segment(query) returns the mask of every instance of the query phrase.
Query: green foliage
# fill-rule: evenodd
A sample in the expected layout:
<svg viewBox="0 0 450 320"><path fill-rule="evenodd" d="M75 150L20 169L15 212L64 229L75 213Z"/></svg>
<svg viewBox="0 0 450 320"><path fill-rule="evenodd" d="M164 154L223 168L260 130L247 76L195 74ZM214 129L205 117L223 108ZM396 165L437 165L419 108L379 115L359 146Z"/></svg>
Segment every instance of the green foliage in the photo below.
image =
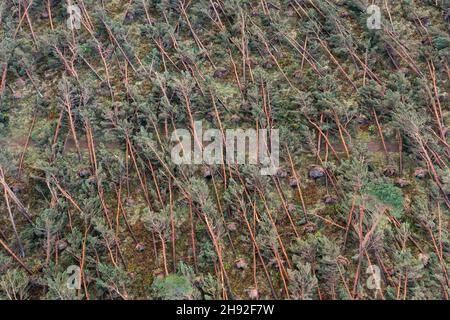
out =
<svg viewBox="0 0 450 320"><path fill-rule="evenodd" d="M308 263L304 264L300 262L296 262L296 269L292 270L288 268L289 284L289 290L291 294L293 299L309 300L317 298L316 291L318 283L317 277L313 275L311 271L311 265ZM296 257L294 255L294 260Z"/></svg>
<svg viewBox="0 0 450 320"><path fill-rule="evenodd" d="M10 269L5 274L0 277L0 292L6 299L13 300L23 300L28 298L27 287L29 283L29 276L23 270L15 269Z"/></svg>
<svg viewBox="0 0 450 320"><path fill-rule="evenodd" d="M99 289L104 290L109 293L111 299L120 298L125 299L131 298L128 293L128 287L130 283L129 278L127 274L123 269L106 264L99 263L98 269L99 267L100 276L96 282Z"/></svg>
<svg viewBox="0 0 450 320"><path fill-rule="evenodd" d="M157 299L170 300L190 300L194 299L195 289L190 282L185 276L174 274L176 275L170 275L164 278L160 277L156 278L152 285L152 289Z"/></svg>
<svg viewBox="0 0 450 320"><path fill-rule="evenodd" d="M365 193L371 195L375 197L383 204L387 206L390 210L390 212L394 217L399 218L402 216L404 200L403 195L401 189L389 183L369 183L365 189Z"/></svg>
<svg viewBox="0 0 450 320"><path fill-rule="evenodd" d="M44 284L47 288L47 292L45 298L45 299L50 300L77 300L83 297L85 295L77 296L77 290L72 289L67 286L68 277L69 275L65 272L58 272L55 276L55 272L48 272L46 276L41 280L43 286Z"/></svg>

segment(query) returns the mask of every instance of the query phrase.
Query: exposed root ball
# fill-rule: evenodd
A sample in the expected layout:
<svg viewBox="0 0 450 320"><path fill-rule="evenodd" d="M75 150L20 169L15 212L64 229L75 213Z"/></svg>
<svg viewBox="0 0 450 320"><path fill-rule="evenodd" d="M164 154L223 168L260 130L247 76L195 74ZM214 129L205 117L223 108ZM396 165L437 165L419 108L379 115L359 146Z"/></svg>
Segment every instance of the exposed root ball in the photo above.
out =
<svg viewBox="0 0 450 320"><path fill-rule="evenodd" d="M418 179L425 179L427 177L428 173L426 169L420 168L416 168L414 172L414 176Z"/></svg>
<svg viewBox="0 0 450 320"><path fill-rule="evenodd" d="M223 78L228 74L228 70L222 67L218 67L214 72L213 77L218 78Z"/></svg>
<svg viewBox="0 0 450 320"><path fill-rule="evenodd" d="M325 176L325 170L323 167L316 165L315 165L311 167L309 171L309 178L313 179L315 180Z"/></svg>

